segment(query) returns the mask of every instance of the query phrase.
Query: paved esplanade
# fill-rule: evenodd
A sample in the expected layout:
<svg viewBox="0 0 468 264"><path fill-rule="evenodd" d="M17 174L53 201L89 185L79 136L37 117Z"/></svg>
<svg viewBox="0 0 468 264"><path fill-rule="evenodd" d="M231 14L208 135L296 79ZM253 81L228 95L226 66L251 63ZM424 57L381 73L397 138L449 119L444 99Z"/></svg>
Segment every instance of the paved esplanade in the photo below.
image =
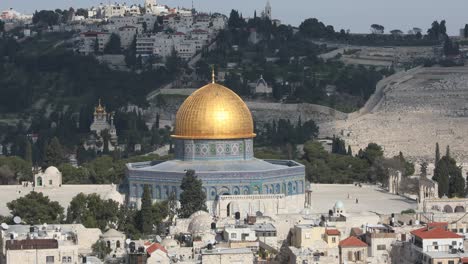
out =
<svg viewBox="0 0 468 264"><path fill-rule="evenodd" d="M345 208L347 213L373 212L383 214L399 213L403 210L412 209L416 210L417 206L415 201L396 195L390 194L384 190L382 190L376 186L364 185L360 187L354 185L338 184L312 184L312 212L317 213L327 213L334 205L338 200L343 202ZM358 199L358 203L356 203L356 199Z"/></svg>

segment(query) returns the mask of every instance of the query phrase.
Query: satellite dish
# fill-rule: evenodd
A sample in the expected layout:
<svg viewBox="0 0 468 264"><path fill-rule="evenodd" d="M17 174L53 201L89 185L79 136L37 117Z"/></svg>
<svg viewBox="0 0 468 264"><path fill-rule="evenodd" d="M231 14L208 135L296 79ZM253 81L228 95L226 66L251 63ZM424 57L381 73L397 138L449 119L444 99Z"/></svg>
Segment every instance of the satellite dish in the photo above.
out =
<svg viewBox="0 0 468 264"><path fill-rule="evenodd" d="M218 233L215 237L215 241L218 242L219 242L223 241L223 237L219 234Z"/></svg>
<svg viewBox="0 0 468 264"><path fill-rule="evenodd" d="M162 238L158 235L157 234L156 238L155 238L157 243L161 243L162 242Z"/></svg>
<svg viewBox="0 0 468 264"><path fill-rule="evenodd" d="M129 245L131 241L132 240L128 238L128 239L125 240L126 245Z"/></svg>
<svg viewBox="0 0 468 264"><path fill-rule="evenodd" d="M9 228L8 224L4 223L1 224L2 229L7 230Z"/></svg>
<svg viewBox="0 0 468 264"><path fill-rule="evenodd" d="M19 216L15 216L13 219L14 223L16 224L20 224L22 220L21 219Z"/></svg>
<svg viewBox="0 0 468 264"><path fill-rule="evenodd" d="M44 223L43 226L45 228L48 226L47 223Z"/></svg>

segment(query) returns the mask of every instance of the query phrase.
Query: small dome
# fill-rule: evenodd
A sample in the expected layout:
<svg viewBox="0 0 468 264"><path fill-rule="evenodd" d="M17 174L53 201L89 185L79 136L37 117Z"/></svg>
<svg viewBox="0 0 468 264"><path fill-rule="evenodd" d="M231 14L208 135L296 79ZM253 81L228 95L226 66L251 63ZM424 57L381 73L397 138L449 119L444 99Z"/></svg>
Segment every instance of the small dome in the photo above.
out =
<svg viewBox="0 0 468 264"><path fill-rule="evenodd" d="M253 119L250 110L242 99L235 93L231 90L221 85L214 83L210 83L191 94L183 103L176 114L175 131L172 137L179 139L238 139L251 138L255 137L253 123Z"/></svg>
<svg viewBox="0 0 468 264"><path fill-rule="evenodd" d="M100 236L103 238L111 238L120 237L124 237L126 236L122 233L114 229L110 229Z"/></svg>
<svg viewBox="0 0 468 264"><path fill-rule="evenodd" d="M60 171L55 167L53 166L51 166L47 168L44 172L45 175L49 175L52 176L57 175L61 175Z"/></svg>
<svg viewBox="0 0 468 264"><path fill-rule="evenodd" d="M206 233L211 231L211 224L213 221L212 216L206 212L203 211L199 211L195 213L190 217L191 220L188 227L188 232L194 234L201 234Z"/></svg>
<svg viewBox="0 0 468 264"><path fill-rule="evenodd" d="M343 209L344 207L344 206L343 202L339 200L339 201L336 202L334 207L337 209Z"/></svg>
<svg viewBox="0 0 468 264"><path fill-rule="evenodd" d="M172 237L169 236L162 240L161 245L165 247L166 249L177 248L179 247L179 242L172 238Z"/></svg>

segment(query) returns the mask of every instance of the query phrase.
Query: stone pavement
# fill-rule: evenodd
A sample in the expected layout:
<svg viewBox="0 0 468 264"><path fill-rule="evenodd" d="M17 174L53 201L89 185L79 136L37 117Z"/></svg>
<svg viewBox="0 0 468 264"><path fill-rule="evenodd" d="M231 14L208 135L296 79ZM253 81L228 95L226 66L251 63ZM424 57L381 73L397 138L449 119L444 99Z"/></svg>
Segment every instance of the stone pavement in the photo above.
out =
<svg viewBox="0 0 468 264"><path fill-rule="evenodd" d="M312 184L312 213L328 213L329 210L333 208L334 204L339 200L344 204L346 213L353 213L374 212L380 214L384 214L399 213L403 210L412 209L416 209L417 207L416 201L399 196L391 194L374 185L363 185L359 187L352 184ZM358 199L358 203L356 203L356 199Z"/></svg>

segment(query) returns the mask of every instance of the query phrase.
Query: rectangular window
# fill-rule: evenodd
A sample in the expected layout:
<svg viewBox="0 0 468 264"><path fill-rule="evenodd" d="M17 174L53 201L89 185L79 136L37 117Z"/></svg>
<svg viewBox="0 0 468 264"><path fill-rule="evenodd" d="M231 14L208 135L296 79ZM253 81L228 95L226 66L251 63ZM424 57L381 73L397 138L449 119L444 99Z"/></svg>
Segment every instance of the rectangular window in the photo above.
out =
<svg viewBox="0 0 468 264"><path fill-rule="evenodd" d="M457 245L457 242L456 241L452 241L452 245L455 246Z"/></svg>
<svg viewBox="0 0 468 264"><path fill-rule="evenodd" d="M53 264L54 262L54 256L46 256L46 263L49 264Z"/></svg>
<svg viewBox="0 0 468 264"><path fill-rule="evenodd" d="M455 264L453 260L449 260L448 263L449 264Z"/></svg>
<svg viewBox="0 0 468 264"><path fill-rule="evenodd" d="M237 238L237 234L236 233L232 233L231 235L231 239L236 239Z"/></svg>
<svg viewBox="0 0 468 264"><path fill-rule="evenodd" d="M336 237L332 237L332 243L336 243Z"/></svg>
<svg viewBox="0 0 468 264"><path fill-rule="evenodd" d="M386 245L377 245L377 250L386 250Z"/></svg>
<svg viewBox="0 0 468 264"><path fill-rule="evenodd" d="M49 180L49 185L52 185L52 180Z"/></svg>

